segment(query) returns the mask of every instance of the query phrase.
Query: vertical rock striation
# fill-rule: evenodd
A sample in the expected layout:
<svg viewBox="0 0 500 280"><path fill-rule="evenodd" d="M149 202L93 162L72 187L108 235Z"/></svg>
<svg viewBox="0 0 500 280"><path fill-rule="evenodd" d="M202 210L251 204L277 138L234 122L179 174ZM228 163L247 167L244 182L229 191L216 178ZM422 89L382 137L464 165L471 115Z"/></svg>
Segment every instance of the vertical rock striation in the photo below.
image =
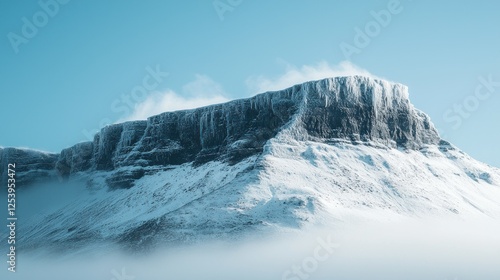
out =
<svg viewBox="0 0 500 280"><path fill-rule="evenodd" d="M135 121L111 125L104 128L96 134L92 142L84 142L63 150L59 155L30 152L18 149L0 150L2 161L15 157L24 164L19 165L28 170L45 170L56 169L57 173L65 177L78 172L96 170L109 171L125 167L166 166L190 162L201 164L214 160L220 160L235 163L249 156L260 153L268 140L278 135L301 140L308 140L325 142L338 140L353 141L361 143L375 142L392 147L402 147L408 149L417 149L423 145L440 143L440 138L428 116L414 108L409 101L407 87L402 85L365 77L354 76L332 78L304 83L284 90L260 94L253 97L195 109L163 113L149 118L145 121ZM133 178L141 175L136 172Z"/></svg>

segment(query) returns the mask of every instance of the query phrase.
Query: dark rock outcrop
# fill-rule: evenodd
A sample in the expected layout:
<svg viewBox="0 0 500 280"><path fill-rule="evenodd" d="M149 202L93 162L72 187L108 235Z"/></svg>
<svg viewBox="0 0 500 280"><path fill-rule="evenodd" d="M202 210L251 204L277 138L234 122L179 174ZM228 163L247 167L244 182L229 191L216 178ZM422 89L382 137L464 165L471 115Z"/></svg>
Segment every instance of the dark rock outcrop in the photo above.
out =
<svg viewBox="0 0 500 280"><path fill-rule="evenodd" d="M57 154L48 153L39 151L17 148L0 148L0 164L1 162L0 174L1 182L7 182L8 174L8 164L15 164L15 173L16 187L22 187L38 182L42 182L51 180L57 177L55 169L55 165L58 158Z"/></svg>
<svg viewBox="0 0 500 280"><path fill-rule="evenodd" d="M28 159L30 153L18 152L15 156L21 157L26 163L22 168L26 170L45 170L56 169L64 178L80 171L95 170L110 171L130 166L137 167L176 165L189 162L200 164L214 160L221 160L235 163L249 156L262 152L265 143L283 130L288 137L304 140L322 141L326 142L338 139L360 143L376 142L387 146L417 149L426 144L438 144L441 139L427 115L415 109L409 100L406 86L369 78L354 76L333 78L309 82L280 91L263 93L247 99L243 99L196 109L168 112L151 117L146 121L135 121L112 125L104 128L97 134L92 142L81 143L62 151L55 163L57 155L47 155L35 154ZM116 188L128 188L131 181L110 178L108 182ZM138 170L127 173L132 181L145 172Z"/></svg>

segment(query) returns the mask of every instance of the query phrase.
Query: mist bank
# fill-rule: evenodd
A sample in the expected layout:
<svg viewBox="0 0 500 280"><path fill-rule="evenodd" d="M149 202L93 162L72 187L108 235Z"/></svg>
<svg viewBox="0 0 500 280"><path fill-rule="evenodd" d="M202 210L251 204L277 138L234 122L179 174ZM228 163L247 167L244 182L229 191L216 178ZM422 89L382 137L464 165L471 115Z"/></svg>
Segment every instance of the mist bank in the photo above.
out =
<svg viewBox="0 0 500 280"><path fill-rule="evenodd" d="M2 279L95 279L133 279L137 280L198 279L208 280L213 279L261 279L265 280L330 279L352 280L363 279L420 279L441 279L445 280L466 279L500 279L500 269L497 264L500 257L500 222L496 220L426 220L407 219L399 221L380 223L362 223L346 226L340 229L317 229L291 234L283 234L264 239L233 242L208 243L164 249L148 254L137 254L100 251L98 256L72 256L70 252L63 252L59 255L48 258L28 253L18 255L18 273L9 273L6 268L0 273Z"/></svg>

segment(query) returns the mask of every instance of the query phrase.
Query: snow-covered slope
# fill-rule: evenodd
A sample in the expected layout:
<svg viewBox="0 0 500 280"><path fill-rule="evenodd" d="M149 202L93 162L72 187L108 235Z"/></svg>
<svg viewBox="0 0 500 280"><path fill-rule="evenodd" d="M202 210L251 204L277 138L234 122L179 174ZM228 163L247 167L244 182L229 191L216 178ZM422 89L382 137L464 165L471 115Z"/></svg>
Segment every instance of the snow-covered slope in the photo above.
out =
<svg viewBox="0 0 500 280"><path fill-rule="evenodd" d="M58 202L39 202L23 210L25 222L19 228L22 248L91 248L111 243L127 247L144 247L173 242L194 242L212 238L237 238L250 234L298 230L312 226L337 225L358 221L391 220L416 216L500 219L500 171L473 159L439 137L428 117L410 104L406 86L363 77L341 77L306 83L282 91L265 93L252 98L191 110L168 113L153 117L144 122L132 122L104 128L92 143L83 143L63 151L54 164L57 170L67 181L36 186L36 191L31 188L22 189L21 195L28 197L50 192Z"/></svg>
<svg viewBox="0 0 500 280"><path fill-rule="evenodd" d="M136 181L134 188L109 191L104 182L109 172L94 173L89 181L83 174L80 180L87 182L87 189L45 214L39 214L24 224L22 245L35 248L44 245L82 248L89 244L116 243L126 246L146 248L159 242L199 241L208 238L232 238L262 232L296 230L316 225L324 226L371 220L385 221L410 217L449 216L463 219L481 217L500 218L500 171L476 161L456 149L445 150L435 146L429 146L419 151L403 151L398 149L343 143L327 144L315 142L286 142L270 141L262 155L251 157L235 165L219 162L212 162L195 167L191 164L185 164L163 171L157 170Z"/></svg>

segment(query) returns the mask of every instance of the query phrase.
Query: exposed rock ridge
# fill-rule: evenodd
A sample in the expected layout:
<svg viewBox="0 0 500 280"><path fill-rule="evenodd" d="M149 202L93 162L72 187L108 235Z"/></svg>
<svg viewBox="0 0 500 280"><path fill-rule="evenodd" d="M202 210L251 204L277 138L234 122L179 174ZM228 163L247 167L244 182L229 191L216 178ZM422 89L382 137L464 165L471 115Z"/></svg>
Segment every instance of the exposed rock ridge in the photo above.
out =
<svg viewBox="0 0 500 280"><path fill-rule="evenodd" d="M58 154L51 153L21 148L0 148L0 161L1 165L0 170L0 176L1 182L7 182L8 176L8 164L15 164L15 181L17 186L21 186L34 183L35 182L39 182L56 177L57 175L55 168L56 162L58 159Z"/></svg>
<svg viewBox="0 0 500 280"><path fill-rule="evenodd" d="M302 106L300 116L285 130L283 134L293 135L297 139L322 141L336 139L342 139L354 141L374 141L392 147L398 146L410 149L419 149L422 145L431 144L438 144L441 140L437 131L427 115L417 109L410 103L407 86L364 77L354 76L328 79L302 84L299 89L303 92Z"/></svg>
<svg viewBox="0 0 500 280"><path fill-rule="evenodd" d="M59 156L43 157L44 167L55 167L59 175L64 177L77 172L91 170L114 170L128 166L140 167L177 165L188 162L200 164L213 160L222 160L234 163L249 156L262 152L265 143L276 136L292 138L298 140L309 140L326 142L340 139L362 143L375 142L392 147L400 146L409 149L418 149L425 144L439 144L440 138L428 116L414 108L409 100L407 86L365 77L354 76L331 78L309 82L279 91L263 93L250 98L194 109L163 113L149 118L145 121L134 121L107 126L96 134L93 141L81 143L61 151Z"/></svg>

